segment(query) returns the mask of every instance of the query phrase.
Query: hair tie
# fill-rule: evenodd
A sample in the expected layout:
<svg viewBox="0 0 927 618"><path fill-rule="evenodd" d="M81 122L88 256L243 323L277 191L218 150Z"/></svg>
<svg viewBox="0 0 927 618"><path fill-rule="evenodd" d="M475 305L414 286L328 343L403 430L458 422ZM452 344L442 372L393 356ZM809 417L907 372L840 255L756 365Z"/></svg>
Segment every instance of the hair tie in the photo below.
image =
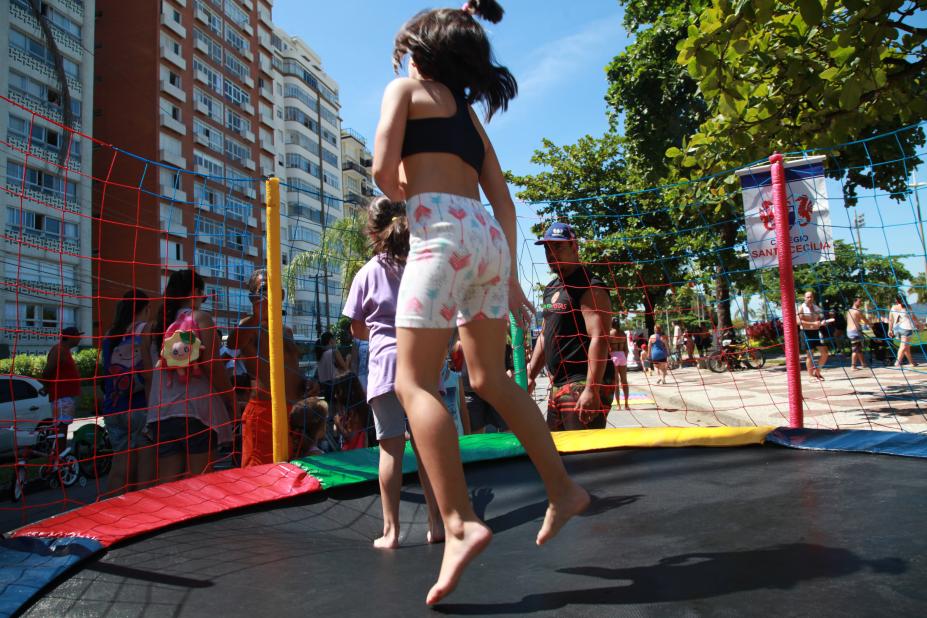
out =
<svg viewBox="0 0 927 618"><path fill-rule="evenodd" d="M471 4L469 0L462 5L460 10L469 14L472 15L474 14L474 10L471 6Z"/></svg>
<svg viewBox="0 0 927 618"><path fill-rule="evenodd" d="M393 222L397 221L399 217L397 216L393 216L391 220Z"/></svg>

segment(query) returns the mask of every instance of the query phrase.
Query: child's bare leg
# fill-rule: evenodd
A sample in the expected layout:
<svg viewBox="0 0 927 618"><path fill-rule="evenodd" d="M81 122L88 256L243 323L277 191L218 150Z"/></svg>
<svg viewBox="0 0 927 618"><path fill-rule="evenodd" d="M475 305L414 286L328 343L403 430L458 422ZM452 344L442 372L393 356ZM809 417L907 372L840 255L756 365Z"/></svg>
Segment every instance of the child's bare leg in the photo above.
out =
<svg viewBox="0 0 927 618"><path fill-rule="evenodd" d="M442 518L437 504L432 485L420 456L413 436L411 442L418 464L418 473L426 503L428 514L428 530L426 533L426 541L431 544L435 544L444 542L445 536Z"/></svg>
<svg viewBox="0 0 927 618"><path fill-rule="evenodd" d="M427 471L444 524L445 534L444 554L438 578L426 597L426 604L434 604L454 590L465 568L490 542L492 533L479 519L474 512L470 501L462 466L456 429L437 391L441 362L446 352L446 343L450 335L450 329L416 329L398 328L397 333L397 367L396 390L408 417L422 463Z"/></svg>
<svg viewBox="0 0 927 618"><path fill-rule="evenodd" d="M544 483L550 503L536 542L540 545L550 540L569 519L585 510L590 500L588 493L570 478L554 445L551 434L536 403L528 393L506 377L504 367L506 322L502 320L477 320L461 326L459 330L468 366L471 384L476 392L499 412L524 447Z"/></svg>
<svg viewBox="0 0 927 618"><path fill-rule="evenodd" d="M399 545L399 506L402 478L402 457L405 441L403 435L396 437L384 438L379 441L380 450L379 467L379 480L383 518L383 535L373 541L374 547L380 549L396 549Z"/></svg>

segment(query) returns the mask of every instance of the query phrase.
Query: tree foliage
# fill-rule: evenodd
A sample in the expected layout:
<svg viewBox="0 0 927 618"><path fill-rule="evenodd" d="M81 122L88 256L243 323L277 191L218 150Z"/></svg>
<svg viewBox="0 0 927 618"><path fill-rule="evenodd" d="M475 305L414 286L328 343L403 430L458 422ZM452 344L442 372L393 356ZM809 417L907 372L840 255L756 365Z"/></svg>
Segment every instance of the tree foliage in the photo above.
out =
<svg viewBox="0 0 927 618"><path fill-rule="evenodd" d="M324 276L340 267L341 290L345 291L349 289L355 275L369 257L370 252L369 241L365 231L366 225L366 212L361 212L339 219L324 231L321 244L318 248L296 254L284 269L283 274L284 287L291 298L295 298L299 278L307 276Z"/></svg>
<svg viewBox="0 0 927 618"><path fill-rule="evenodd" d="M796 151L858 140L927 119L927 29L911 25L911 18L927 8L926 0L800 0L796 2L717 0L693 16L685 38L678 43L678 60L697 83L700 94L708 104L708 117L694 134L666 151L674 163L699 176L769 156L772 151ZM844 168L913 155L925 139L922 131L906 133L906 142L875 144L886 152L872 152L872 148L848 147L839 152ZM908 170L902 165L863 169L849 174L846 185L851 206L857 186L882 188L901 198ZM842 175L842 170L831 170L832 175Z"/></svg>
<svg viewBox="0 0 927 618"><path fill-rule="evenodd" d="M642 292L629 291L628 300L651 312L664 296L656 291L692 280L709 293L721 329L731 324L730 287L749 293L772 288L737 249L746 240L738 179L724 172L767 157L775 151L797 151L852 142L828 153L840 160L826 172L841 181L847 206L855 205L857 189L881 189L897 199L904 198L909 167L921 163L916 154L925 141L922 130L905 131L893 139L859 143L863 139L927 119L925 73L927 29L912 25L912 18L927 7L927 0L796 0L623 0L626 28L636 39L606 67L609 84L606 98L611 129L602 139L588 136L568 147L546 141L531 161L546 168L541 174L509 178L524 188L519 198L552 202L538 212L546 219L570 220L592 239L583 253L594 261L632 261L611 273L617 286L639 286ZM838 277L841 295L854 280L843 266L821 265L817 275ZM904 267L883 269L867 255L868 281L875 283L874 273L893 272L890 282L902 283ZM870 286L854 290L881 298L883 292ZM616 198L596 198L606 193L618 194Z"/></svg>

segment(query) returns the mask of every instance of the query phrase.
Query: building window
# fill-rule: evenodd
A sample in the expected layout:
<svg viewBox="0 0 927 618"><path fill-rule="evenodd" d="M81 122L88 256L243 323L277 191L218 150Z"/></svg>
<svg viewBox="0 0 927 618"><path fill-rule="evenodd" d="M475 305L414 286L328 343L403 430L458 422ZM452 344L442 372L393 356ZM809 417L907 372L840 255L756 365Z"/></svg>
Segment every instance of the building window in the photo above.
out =
<svg viewBox="0 0 927 618"><path fill-rule="evenodd" d="M320 169L318 165L297 153L286 153L286 167L290 169L299 169L317 178L320 178Z"/></svg>
<svg viewBox="0 0 927 618"><path fill-rule="evenodd" d="M225 28L225 41L228 43L240 53L245 54L250 52L250 43L236 31L230 28Z"/></svg>
<svg viewBox="0 0 927 618"><path fill-rule="evenodd" d="M226 120L225 124L228 129L239 135L243 135L246 133L251 131L251 123L249 119L245 118L231 110L227 109L226 112Z"/></svg>
<svg viewBox="0 0 927 618"><path fill-rule="evenodd" d="M236 58L236 57L227 50L225 50L224 57L224 62L225 68L238 78L240 81L244 81L250 77L250 69Z"/></svg>
<svg viewBox="0 0 927 618"><path fill-rule="evenodd" d="M195 57L193 61L194 70L211 89L218 94L222 94L222 78L220 74Z"/></svg>
<svg viewBox="0 0 927 618"><path fill-rule="evenodd" d="M339 160L338 156L334 153L325 148L322 148L321 158L326 162L337 168L339 165Z"/></svg>
<svg viewBox="0 0 927 618"><path fill-rule="evenodd" d="M251 160L251 152L250 148L230 138L226 138L225 143L225 152L226 156L236 162L241 163Z"/></svg>
<svg viewBox="0 0 927 618"><path fill-rule="evenodd" d="M322 119L326 121L332 125L336 128L340 127L339 126L339 120L337 114L333 112L323 105L320 110Z"/></svg>
<svg viewBox="0 0 927 618"><path fill-rule="evenodd" d="M194 162L197 167L197 171L215 177L222 177L224 174L224 167L222 162L197 150L194 150ZM204 169L199 169L201 167Z"/></svg>
<svg viewBox="0 0 927 618"><path fill-rule="evenodd" d="M338 136L334 133L328 130L329 129L322 128L322 140L334 146L338 146Z"/></svg>
<svg viewBox="0 0 927 618"><path fill-rule="evenodd" d="M297 85L293 84L286 84L284 90L284 96L297 99L314 111L319 112L319 103L316 97Z"/></svg>
<svg viewBox="0 0 927 618"><path fill-rule="evenodd" d="M341 188L340 187L340 180L339 176L330 173L326 171L323 171L322 176L323 182L337 189Z"/></svg>
<svg viewBox="0 0 927 618"><path fill-rule="evenodd" d="M250 105L251 98L250 95L241 88L234 84L226 80L224 86L224 90L225 98L230 101L239 106Z"/></svg>
<svg viewBox="0 0 927 618"><path fill-rule="evenodd" d="M224 138L222 133L208 124L197 119L194 119L193 126L194 135L201 137L200 144L204 141L209 148L217 152L222 153L224 148Z"/></svg>
<svg viewBox="0 0 927 618"><path fill-rule="evenodd" d="M197 88L194 91L194 100L201 107L200 111L205 114L211 119L219 123L223 123L223 104L210 96L205 92Z"/></svg>
<svg viewBox="0 0 927 618"><path fill-rule="evenodd" d="M248 13L238 6L236 0L225 0L224 5L224 10L227 17L238 26L250 25L250 19Z"/></svg>
<svg viewBox="0 0 927 618"><path fill-rule="evenodd" d="M301 110L294 107L285 107L285 120L297 122L315 133L319 133L319 123Z"/></svg>
<svg viewBox="0 0 927 618"><path fill-rule="evenodd" d="M78 321L78 312L76 307L61 306L56 304L20 304L6 303L4 311L4 316L7 328L42 328L59 330L68 326L75 326Z"/></svg>
<svg viewBox="0 0 927 618"><path fill-rule="evenodd" d="M19 187L25 181L25 189L42 193L74 202L77 198L77 183L73 181L65 181L60 177L45 171L25 167L25 179L24 176L24 165L8 159L7 164L7 183Z"/></svg>
<svg viewBox="0 0 927 618"><path fill-rule="evenodd" d="M198 28L194 28L194 38L196 43L201 43L206 46L208 56L217 63L221 63L223 58L223 51L222 46Z"/></svg>
<svg viewBox="0 0 927 618"><path fill-rule="evenodd" d="M19 49L40 62L54 69L55 65L55 58L53 52L42 43L14 29L10 29L10 43L12 47ZM79 79L79 68L78 64L67 58L62 57L63 67L66 74L75 79Z"/></svg>

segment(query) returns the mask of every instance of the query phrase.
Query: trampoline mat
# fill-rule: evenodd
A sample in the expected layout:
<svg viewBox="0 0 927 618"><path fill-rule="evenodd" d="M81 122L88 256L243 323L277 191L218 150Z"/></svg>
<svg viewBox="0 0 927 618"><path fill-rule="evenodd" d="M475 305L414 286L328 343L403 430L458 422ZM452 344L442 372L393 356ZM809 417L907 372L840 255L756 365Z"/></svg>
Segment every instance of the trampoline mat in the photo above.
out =
<svg viewBox="0 0 927 618"><path fill-rule="evenodd" d="M570 523L548 546L537 548L533 542L546 506L542 485L526 457L467 466L467 477L475 507L496 534L492 544L469 568L456 591L437 608L440 613L463 615L611 616L616 615L922 615L927 604L927 524L927 471L923 460L872 455L814 452L760 446L722 449L706 448L622 450L564 456L569 471L597 497L588 513ZM424 544L426 515L420 489L409 476L401 501L402 547L394 551L375 551L370 542L381 532L382 518L376 483L368 483L178 526L117 547L57 582L26 610L27 616L237 616L376 615L380 616L433 615L422 603L439 567L442 547Z"/></svg>

